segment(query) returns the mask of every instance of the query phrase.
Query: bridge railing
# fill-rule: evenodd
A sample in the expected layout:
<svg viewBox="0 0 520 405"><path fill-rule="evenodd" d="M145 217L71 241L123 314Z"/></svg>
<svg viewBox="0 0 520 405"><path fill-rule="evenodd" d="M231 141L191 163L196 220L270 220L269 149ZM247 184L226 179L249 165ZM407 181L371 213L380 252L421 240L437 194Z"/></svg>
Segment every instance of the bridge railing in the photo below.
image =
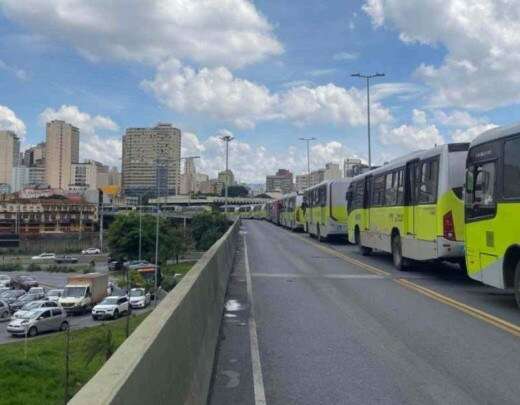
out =
<svg viewBox="0 0 520 405"><path fill-rule="evenodd" d="M119 348L94 377L80 390L69 403L74 405L97 404L206 404L210 383L228 279L237 245L239 225L238 220L230 228L224 236L212 246L177 285Z"/></svg>

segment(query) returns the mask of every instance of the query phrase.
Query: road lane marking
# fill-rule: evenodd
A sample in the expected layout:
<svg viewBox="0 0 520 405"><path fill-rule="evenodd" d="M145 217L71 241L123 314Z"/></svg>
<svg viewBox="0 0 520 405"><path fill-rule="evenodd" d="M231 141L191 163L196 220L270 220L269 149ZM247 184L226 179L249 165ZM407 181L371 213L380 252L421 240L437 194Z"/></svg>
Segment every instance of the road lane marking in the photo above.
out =
<svg viewBox="0 0 520 405"><path fill-rule="evenodd" d="M334 249L318 244L296 234L290 234L295 237L323 251L333 255L342 259L345 261L355 265L371 273L383 276L390 276L390 273L360 261L344 254Z"/></svg>
<svg viewBox="0 0 520 405"><path fill-rule="evenodd" d="M393 280L393 281L406 288L420 293L432 299L450 306L459 310L475 318L479 319L496 327L512 334L515 336L520 337L520 326L518 326L473 307L458 301L432 290L402 278L398 278Z"/></svg>
<svg viewBox="0 0 520 405"><path fill-rule="evenodd" d="M246 237L243 233L245 267L246 273L246 277L247 291L250 308L249 324L250 344L251 359L252 365L253 382L255 405L266 405L266 400L263 379L260 357L258 339L256 322L254 312L254 305L253 298L251 273L249 263Z"/></svg>
<svg viewBox="0 0 520 405"><path fill-rule="evenodd" d="M259 278L308 278L341 279L384 279L385 277L381 275L369 274L319 274L321 273L313 274L306 274L284 273L251 273L252 277Z"/></svg>

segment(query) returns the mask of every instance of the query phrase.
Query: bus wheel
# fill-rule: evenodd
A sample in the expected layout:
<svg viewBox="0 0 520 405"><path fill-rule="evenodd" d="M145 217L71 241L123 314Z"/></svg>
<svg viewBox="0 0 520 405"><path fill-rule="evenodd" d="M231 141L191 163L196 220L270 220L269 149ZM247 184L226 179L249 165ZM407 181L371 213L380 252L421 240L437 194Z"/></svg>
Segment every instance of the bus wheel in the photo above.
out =
<svg viewBox="0 0 520 405"><path fill-rule="evenodd" d="M407 259L403 258L402 253L402 249L401 238L399 234L395 234L392 239L392 256L394 265L397 270L404 271L408 270L408 266Z"/></svg>
<svg viewBox="0 0 520 405"><path fill-rule="evenodd" d="M517 305L520 309L520 261L519 261L516 266L515 274L514 287L514 292Z"/></svg>
<svg viewBox="0 0 520 405"><path fill-rule="evenodd" d="M361 255L366 256L370 255L370 254L372 251L372 249L368 247L363 246L361 243L360 237L360 233L359 228L356 227L355 234L355 242L358 247L359 251L360 251Z"/></svg>

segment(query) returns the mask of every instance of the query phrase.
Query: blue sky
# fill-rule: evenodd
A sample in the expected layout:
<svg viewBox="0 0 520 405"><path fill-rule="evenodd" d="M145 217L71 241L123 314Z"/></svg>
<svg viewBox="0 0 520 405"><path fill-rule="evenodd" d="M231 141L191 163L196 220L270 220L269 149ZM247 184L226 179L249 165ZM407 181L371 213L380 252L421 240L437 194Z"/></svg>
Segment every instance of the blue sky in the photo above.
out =
<svg viewBox="0 0 520 405"><path fill-rule="evenodd" d="M442 142L468 141L485 129L518 121L520 41L519 8L504 0L415 1L381 0L347 1L197 0L115 0L109 3L99 0L4 0L0 5L0 127L17 130L26 146L44 140L43 121L55 118L66 119L81 128L81 156L117 165L120 157L120 138L126 127L154 125L157 121L171 122L183 130L183 154L200 154L199 170L213 175L223 167L223 150L216 136L226 130L237 136L231 147L232 167L241 181L258 182L281 166L300 174L305 166L304 148L297 137L315 136L311 159L314 168L352 156L367 158L364 82L349 76L354 72L383 72L387 75L373 85L373 158L376 164L418 148L426 148Z"/></svg>

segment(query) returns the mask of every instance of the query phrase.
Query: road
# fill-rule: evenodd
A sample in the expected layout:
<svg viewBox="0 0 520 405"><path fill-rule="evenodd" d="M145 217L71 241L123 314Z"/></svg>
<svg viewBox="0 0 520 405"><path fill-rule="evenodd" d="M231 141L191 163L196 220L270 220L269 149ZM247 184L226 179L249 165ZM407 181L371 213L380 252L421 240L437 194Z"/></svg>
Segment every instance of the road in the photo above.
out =
<svg viewBox="0 0 520 405"><path fill-rule="evenodd" d="M390 256L379 254L363 258L354 247L338 243L321 244L304 234L295 234L266 222L244 221L242 227L243 243L236 258L230 281L211 393L210 404L369 404L373 403L396 404L518 404L520 399L520 315L512 295L469 280L455 265L421 265L406 273L393 270Z"/></svg>

